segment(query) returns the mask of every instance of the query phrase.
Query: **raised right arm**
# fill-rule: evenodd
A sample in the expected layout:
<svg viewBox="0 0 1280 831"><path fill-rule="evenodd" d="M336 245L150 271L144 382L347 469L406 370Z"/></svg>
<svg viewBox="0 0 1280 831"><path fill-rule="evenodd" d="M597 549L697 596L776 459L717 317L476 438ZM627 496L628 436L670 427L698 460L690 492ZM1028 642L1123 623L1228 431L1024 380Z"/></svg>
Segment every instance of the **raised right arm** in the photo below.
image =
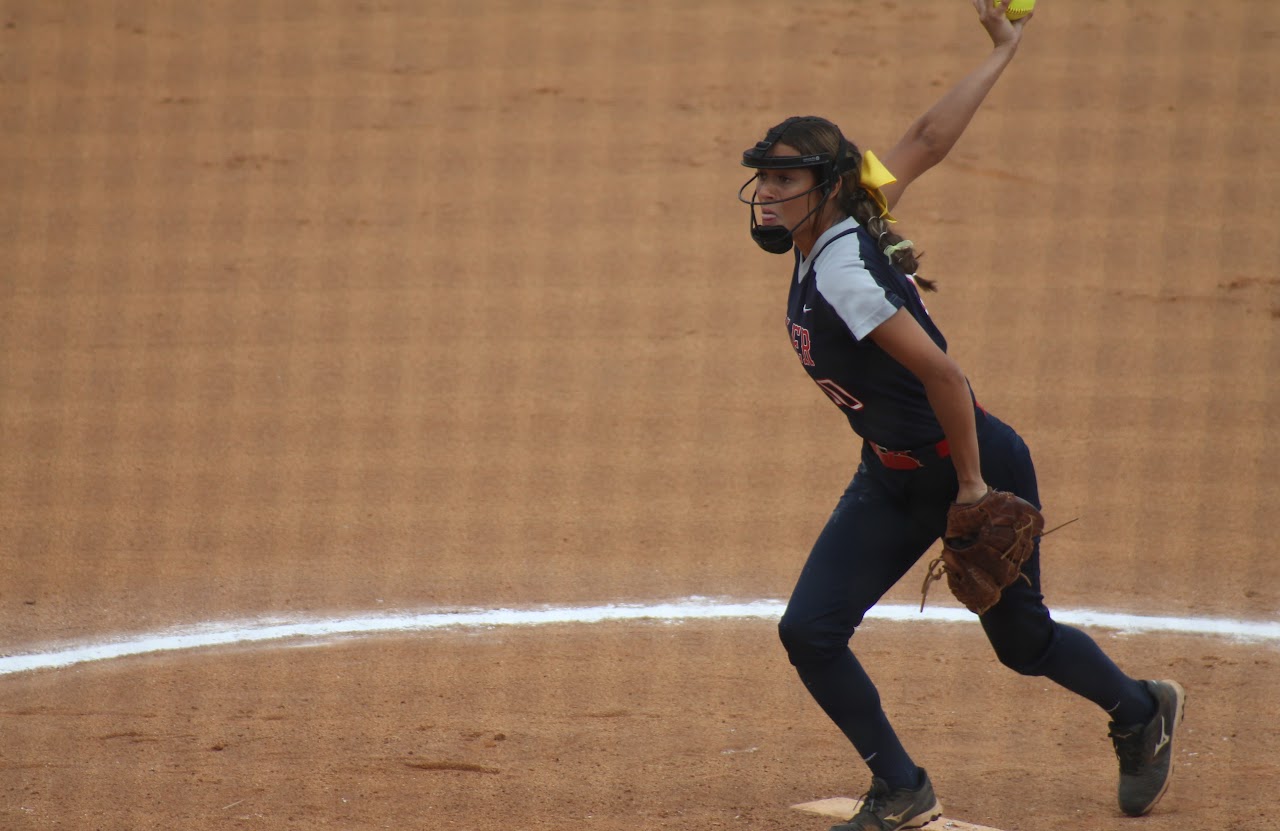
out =
<svg viewBox="0 0 1280 831"><path fill-rule="evenodd" d="M1023 30L1031 15L1012 22L1006 18L1004 4L998 0L972 0L981 22L991 38L994 47L982 63L950 89L927 111L914 122L894 147L883 156L884 164L898 180L881 189L891 209L911 182L944 159L966 128L979 107L1017 51Z"/></svg>

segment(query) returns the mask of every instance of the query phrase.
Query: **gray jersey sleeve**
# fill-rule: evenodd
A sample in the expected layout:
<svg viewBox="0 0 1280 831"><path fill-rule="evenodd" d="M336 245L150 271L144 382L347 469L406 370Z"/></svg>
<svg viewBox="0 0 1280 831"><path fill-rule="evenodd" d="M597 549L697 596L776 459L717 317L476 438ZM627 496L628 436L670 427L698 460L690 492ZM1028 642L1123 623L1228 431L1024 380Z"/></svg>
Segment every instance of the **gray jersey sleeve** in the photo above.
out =
<svg viewBox="0 0 1280 831"><path fill-rule="evenodd" d="M820 253L815 263L816 288L841 318L856 339L862 340L897 311L898 306L890 300L884 288L875 279L861 258L857 236L851 235L836 241Z"/></svg>

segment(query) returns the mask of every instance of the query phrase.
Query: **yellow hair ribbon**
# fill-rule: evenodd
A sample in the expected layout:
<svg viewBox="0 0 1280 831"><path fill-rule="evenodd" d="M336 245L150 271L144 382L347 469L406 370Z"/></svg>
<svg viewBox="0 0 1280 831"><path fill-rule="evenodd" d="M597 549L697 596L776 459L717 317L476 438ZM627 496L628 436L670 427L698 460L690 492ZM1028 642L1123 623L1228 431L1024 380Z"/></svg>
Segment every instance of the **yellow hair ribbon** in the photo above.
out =
<svg viewBox="0 0 1280 831"><path fill-rule="evenodd" d="M872 151L866 150L863 155L859 173L859 182L861 187L869 193L880 209L880 216L890 222L897 222L889 213L887 200L881 191L882 187L897 181L890 171L882 164Z"/></svg>

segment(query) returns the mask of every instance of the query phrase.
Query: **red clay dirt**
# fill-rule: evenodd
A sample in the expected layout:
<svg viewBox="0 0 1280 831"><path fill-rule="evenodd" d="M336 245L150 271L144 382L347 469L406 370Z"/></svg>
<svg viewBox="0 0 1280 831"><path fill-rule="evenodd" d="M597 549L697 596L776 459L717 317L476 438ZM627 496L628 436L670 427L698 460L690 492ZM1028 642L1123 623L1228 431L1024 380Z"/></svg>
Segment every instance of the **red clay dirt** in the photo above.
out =
<svg viewBox="0 0 1280 831"><path fill-rule="evenodd" d="M750 244L738 155L787 114L827 114L862 146L881 150L987 51L986 38L963 0L764 2L414 2L0 3L0 655L208 621L464 608L654 602L690 596L783 599L858 456L845 422L796 367L782 328L788 265ZM947 162L914 186L895 212L942 290L927 301L985 405L1021 430L1036 454L1048 523L1082 518L1045 542L1045 587L1052 607L1268 621L1280 611L1280 564L1269 549L1280 476L1270 462L1280 407L1280 222L1279 8L1272 0L1042 3L1020 54ZM22 829L826 829L788 805L866 789L861 763L802 691L767 620L503 628L180 652L0 676L0 829ZM1090 630L1133 675L1179 678L1191 695L1172 791L1149 819L1119 816L1105 715L1067 694L999 667L974 624L868 623L854 640L909 748L929 770L949 815L1010 831L1272 829L1280 747L1280 653L1274 643ZM919 567L885 601L917 602Z"/></svg>

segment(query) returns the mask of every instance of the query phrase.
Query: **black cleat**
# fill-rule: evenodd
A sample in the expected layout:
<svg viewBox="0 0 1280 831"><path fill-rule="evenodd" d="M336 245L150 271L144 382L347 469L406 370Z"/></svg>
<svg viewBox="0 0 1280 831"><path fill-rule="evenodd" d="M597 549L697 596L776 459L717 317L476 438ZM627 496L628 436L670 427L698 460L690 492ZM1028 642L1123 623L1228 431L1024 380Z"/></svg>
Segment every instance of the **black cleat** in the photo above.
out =
<svg viewBox="0 0 1280 831"><path fill-rule="evenodd" d="M887 783L881 778L873 778L871 788L863 797L859 811L847 822L832 827L831 831L895 831L921 828L941 816L941 808L926 772L921 768L922 784L913 790L904 788L891 791Z"/></svg>
<svg viewBox="0 0 1280 831"><path fill-rule="evenodd" d="M1185 691L1177 682L1167 681L1142 681L1157 703L1157 713L1145 724L1122 726L1111 722L1109 731L1120 766L1118 798L1120 808L1127 815L1137 817L1148 813L1160 799L1168 788L1173 766L1173 738L1184 714Z"/></svg>

